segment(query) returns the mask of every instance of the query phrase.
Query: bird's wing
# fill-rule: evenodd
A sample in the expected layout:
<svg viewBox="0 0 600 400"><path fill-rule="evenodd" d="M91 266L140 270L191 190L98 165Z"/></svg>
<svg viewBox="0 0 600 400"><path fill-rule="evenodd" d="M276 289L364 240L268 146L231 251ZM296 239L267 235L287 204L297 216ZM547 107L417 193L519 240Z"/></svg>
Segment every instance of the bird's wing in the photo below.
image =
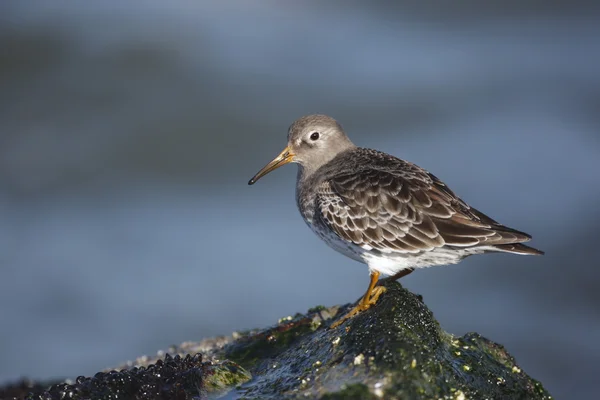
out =
<svg viewBox="0 0 600 400"><path fill-rule="evenodd" d="M531 238L524 233L505 227L471 207L459 198L442 182L434 176L414 165L407 163L400 171L390 171L375 169L363 169L358 173L347 173L336 176L321 183L317 190L317 208L323 220L340 237L368 249L371 248L386 252L417 253L445 246L467 247L497 245L527 241Z"/></svg>

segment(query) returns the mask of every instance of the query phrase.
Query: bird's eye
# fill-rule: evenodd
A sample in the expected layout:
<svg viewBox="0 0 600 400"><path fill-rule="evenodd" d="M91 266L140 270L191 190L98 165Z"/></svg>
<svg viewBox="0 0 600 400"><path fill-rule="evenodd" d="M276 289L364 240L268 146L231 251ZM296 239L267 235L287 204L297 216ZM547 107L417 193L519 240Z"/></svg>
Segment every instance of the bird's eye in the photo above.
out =
<svg viewBox="0 0 600 400"><path fill-rule="evenodd" d="M318 140L320 135L319 132L314 132L310 135L310 139L313 141L314 141Z"/></svg>

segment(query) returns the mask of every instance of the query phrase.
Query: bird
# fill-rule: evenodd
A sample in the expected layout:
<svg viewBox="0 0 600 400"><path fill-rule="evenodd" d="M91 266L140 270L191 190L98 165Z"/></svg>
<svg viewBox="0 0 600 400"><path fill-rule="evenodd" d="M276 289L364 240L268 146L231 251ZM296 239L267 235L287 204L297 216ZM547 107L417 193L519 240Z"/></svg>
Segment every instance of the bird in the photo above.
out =
<svg viewBox="0 0 600 400"><path fill-rule="evenodd" d="M454 264L471 255L496 252L524 255L541 255L545 252L523 244L531 239L530 235L501 224L469 205L459 197L443 182L434 175L415 164L377 150L357 146L349 139L341 125L333 118L326 115L315 114L301 117L291 124L288 130L287 145L282 152L251 178L248 184L252 185L268 173L288 163L297 163L296 202L301 215L310 229L330 247L352 259L367 265L370 276L368 289L353 309L332 324L331 328L335 328L354 316L373 307L387 288L377 284L381 275L388 276L388 280L396 280L420 268Z"/></svg>

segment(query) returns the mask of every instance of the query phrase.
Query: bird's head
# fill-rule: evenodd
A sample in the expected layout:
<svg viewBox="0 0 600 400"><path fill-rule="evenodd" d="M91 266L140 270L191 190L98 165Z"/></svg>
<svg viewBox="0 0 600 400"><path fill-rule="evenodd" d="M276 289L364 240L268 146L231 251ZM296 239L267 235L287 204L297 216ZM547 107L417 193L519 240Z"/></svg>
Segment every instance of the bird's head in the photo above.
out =
<svg viewBox="0 0 600 400"><path fill-rule="evenodd" d="M288 144L281 153L264 167L249 181L250 186L263 176L283 165L292 162L297 163L304 169L306 173L310 174L331 160L338 154L355 146L346 135L341 126L335 119L325 115L310 115L299 118L288 129Z"/></svg>

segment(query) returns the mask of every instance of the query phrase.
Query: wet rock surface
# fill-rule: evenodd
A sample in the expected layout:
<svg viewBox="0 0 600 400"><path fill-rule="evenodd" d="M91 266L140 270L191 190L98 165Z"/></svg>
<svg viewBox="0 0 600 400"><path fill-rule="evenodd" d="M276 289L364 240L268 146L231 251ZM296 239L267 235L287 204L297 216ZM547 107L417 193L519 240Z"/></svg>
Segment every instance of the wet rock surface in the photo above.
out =
<svg viewBox="0 0 600 400"><path fill-rule="evenodd" d="M338 399L419 399L423 398L466 399L551 399L541 384L527 375L516 363L515 359L501 346L473 333L460 337L455 337L443 331L421 299L395 283L387 283L388 289L376 306L334 329L329 328L330 324L348 310L350 306L312 309L305 314L284 318L276 326L197 342L187 342L153 358L143 357L120 367L119 371L101 372L90 378L78 377L75 382L55 384L49 387L27 382L0 389L0 398L23 397L34 399L92 398L185 399L221 398L270 399L303 398Z"/></svg>

